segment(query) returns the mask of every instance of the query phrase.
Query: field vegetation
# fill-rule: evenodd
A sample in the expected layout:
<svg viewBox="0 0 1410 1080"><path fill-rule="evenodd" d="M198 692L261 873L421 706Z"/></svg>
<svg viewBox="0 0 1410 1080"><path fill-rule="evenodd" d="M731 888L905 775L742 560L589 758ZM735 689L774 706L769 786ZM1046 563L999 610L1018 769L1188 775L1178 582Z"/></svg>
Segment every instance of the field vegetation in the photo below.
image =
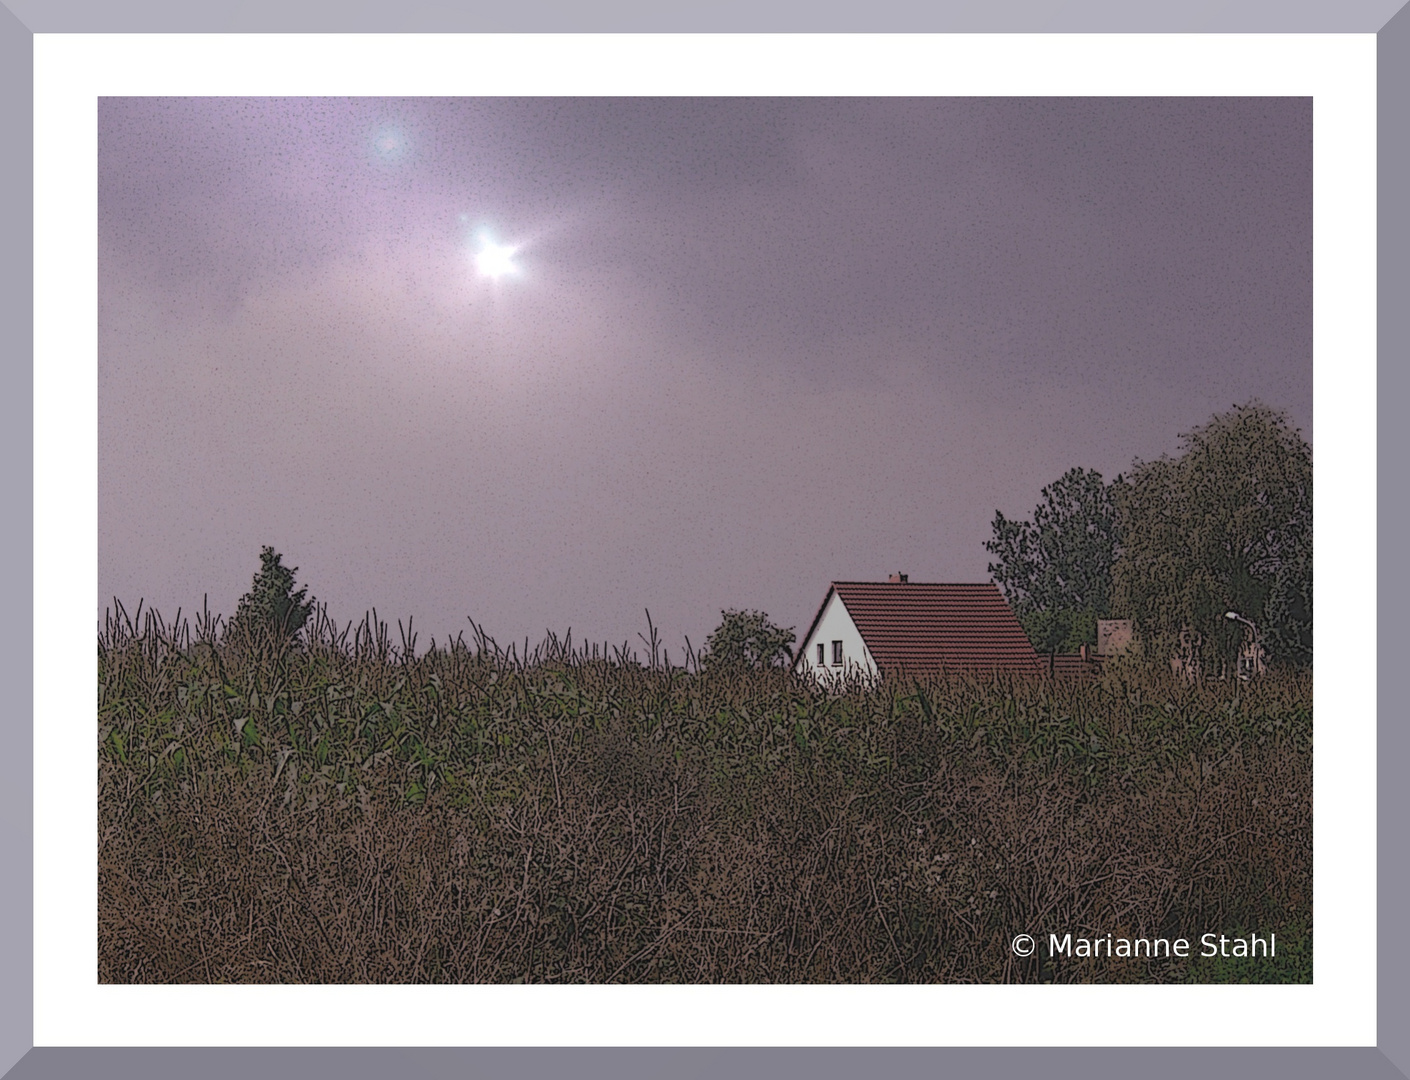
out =
<svg viewBox="0 0 1410 1080"><path fill-rule="evenodd" d="M228 629L207 614L173 623L116 608L98 635L98 975L102 982L1055 982L1306 981L1311 979L1312 674L1288 669L1251 681L1183 682L1158 669L1111 663L1096 681L978 677L889 678L878 686L828 693L778 668L666 664L652 642L647 657L549 638L535 650L505 650L481 632L417 654L410 631L397 637L373 616L340 630L315 608L294 636ZM1248 963L1015 957L1013 936L1199 937L1203 932L1278 933L1278 959Z"/></svg>

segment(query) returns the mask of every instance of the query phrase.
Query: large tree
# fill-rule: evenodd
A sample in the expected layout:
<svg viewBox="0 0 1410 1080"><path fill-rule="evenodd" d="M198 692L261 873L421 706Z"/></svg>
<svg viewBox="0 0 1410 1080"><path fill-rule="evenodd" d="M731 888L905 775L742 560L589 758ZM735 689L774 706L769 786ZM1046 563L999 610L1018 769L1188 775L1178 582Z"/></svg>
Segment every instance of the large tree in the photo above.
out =
<svg viewBox="0 0 1410 1080"><path fill-rule="evenodd" d="M1254 624L1271 656L1288 663L1311 662L1312 504L1312 450L1283 413L1254 401L1221 414L1182 436L1183 454L1135 464L1116 498L1123 538L1122 556L1114 568L1113 596L1116 607L1136 620L1139 632L1154 648L1165 649L1191 631L1206 661L1229 660L1249 631L1245 623L1228 617L1229 611Z"/></svg>
<svg viewBox="0 0 1410 1080"><path fill-rule="evenodd" d="M998 560L987 566L1037 650L1042 652L1071 651L1096 641L1096 620L1110 613L1112 569L1121 541L1112 494L1121 477L1108 486L1098 472L1075 467L1043 490L1031 520L1012 520L996 510L992 537L984 546Z"/></svg>
<svg viewBox="0 0 1410 1080"><path fill-rule="evenodd" d="M229 629L234 637L245 640L267 637L281 643L290 640L302 629L313 609L313 601L306 600L307 588L294 589L296 567L288 568L282 565L282 556L266 545L261 552L261 570L254 575L251 590L240 599Z"/></svg>

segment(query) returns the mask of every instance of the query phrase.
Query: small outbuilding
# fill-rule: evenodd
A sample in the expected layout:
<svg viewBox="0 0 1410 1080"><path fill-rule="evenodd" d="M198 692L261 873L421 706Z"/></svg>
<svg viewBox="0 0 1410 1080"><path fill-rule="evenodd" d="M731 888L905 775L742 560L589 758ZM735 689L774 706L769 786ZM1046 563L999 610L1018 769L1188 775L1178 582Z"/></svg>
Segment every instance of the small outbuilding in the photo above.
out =
<svg viewBox="0 0 1410 1080"><path fill-rule="evenodd" d="M903 671L915 674L952 672L1040 674L1044 670L1028 638L996 584L913 583L900 572L885 582L832 582L795 658L795 669L827 681L858 678L868 680Z"/></svg>

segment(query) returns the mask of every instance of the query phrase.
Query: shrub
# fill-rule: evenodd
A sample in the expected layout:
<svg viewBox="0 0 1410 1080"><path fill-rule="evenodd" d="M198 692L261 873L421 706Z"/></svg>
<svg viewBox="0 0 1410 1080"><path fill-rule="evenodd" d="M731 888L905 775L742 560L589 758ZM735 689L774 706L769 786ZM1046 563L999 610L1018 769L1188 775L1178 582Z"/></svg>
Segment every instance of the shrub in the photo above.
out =
<svg viewBox="0 0 1410 1080"><path fill-rule="evenodd" d="M720 625L706 639L701 659L702 665L710 668L729 670L757 670L787 666L792 660L792 646L796 638L793 630L780 628L771 622L765 612L724 609Z"/></svg>

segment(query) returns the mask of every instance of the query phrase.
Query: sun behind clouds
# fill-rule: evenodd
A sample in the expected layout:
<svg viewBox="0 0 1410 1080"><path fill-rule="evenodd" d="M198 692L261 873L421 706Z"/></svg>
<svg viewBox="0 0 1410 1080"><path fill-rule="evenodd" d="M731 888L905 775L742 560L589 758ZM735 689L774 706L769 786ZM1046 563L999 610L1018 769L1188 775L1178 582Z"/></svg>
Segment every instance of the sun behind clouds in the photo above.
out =
<svg viewBox="0 0 1410 1080"><path fill-rule="evenodd" d="M507 275L517 275L521 269L513 260L518 250L518 246L497 244L486 231L479 236L480 248L475 257L476 266L481 274L495 280Z"/></svg>

